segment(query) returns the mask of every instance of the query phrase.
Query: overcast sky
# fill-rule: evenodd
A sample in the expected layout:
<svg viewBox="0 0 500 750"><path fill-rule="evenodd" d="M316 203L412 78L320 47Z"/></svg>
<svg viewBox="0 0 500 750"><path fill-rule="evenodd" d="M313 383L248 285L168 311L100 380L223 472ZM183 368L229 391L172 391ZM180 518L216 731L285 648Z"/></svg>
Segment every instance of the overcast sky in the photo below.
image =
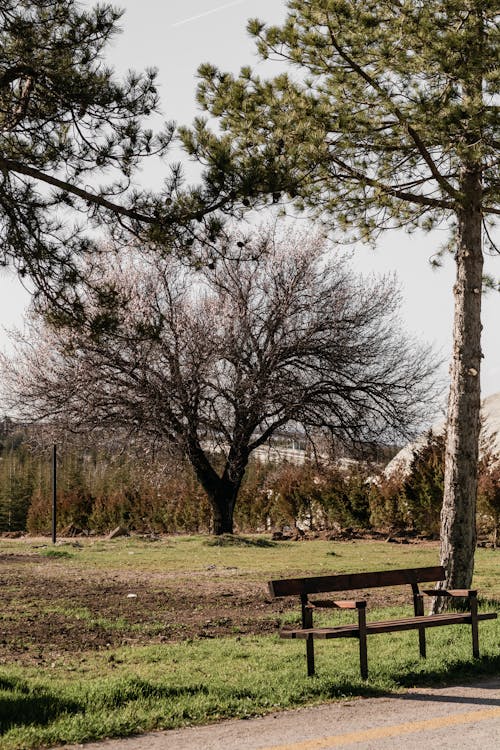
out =
<svg viewBox="0 0 500 750"><path fill-rule="evenodd" d="M116 0L115 4L127 10L121 22L123 33L116 38L110 50L109 60L119 72L128 68L141 69L152 66L159 68L159 79L164 118L188 125L198 112L195 104L196 70L201 62L211 62L227 70L237 71L241 65L256 62L252 42L244 31L248 17L258 17L270 22L279 22L284 16L285 4L282 0L175 0ZM427 235L416 233L409 236L400 232L385 233L374 250L360 246L355 250L353 262L358 270L382 273L396 271L402 287L403 299L402 316L409 330L429 342L434 342L448 360L451 352L453 263L450 259L440 271L432 270L428 260L446 239L446 231L437 231ZM482 386L484 396L500 390L500 348L498 341L499 294L491 292L484 299L483 363ZM16 279L3 273L0 280L1 319L5 327L21 325L23 312L30 298ZM150 184L159 184L165 173L165 166L157 163L144 169L141 179ZM500 259L489 261L488 268L497 277L500 273ZM0 345L7 346L5 333L0 330Z"/></svg>

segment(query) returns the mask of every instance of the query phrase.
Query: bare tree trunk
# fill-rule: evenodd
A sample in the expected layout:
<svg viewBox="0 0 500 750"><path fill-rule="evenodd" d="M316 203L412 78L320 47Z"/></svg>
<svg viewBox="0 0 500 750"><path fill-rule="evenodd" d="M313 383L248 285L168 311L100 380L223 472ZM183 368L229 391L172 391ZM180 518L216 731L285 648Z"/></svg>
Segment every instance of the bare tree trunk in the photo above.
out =
<svg viewBox="0 0 500 750"><path fill-rule="evenodd" d="M219 535L227 533L232 535L234 528L233 517L236 499L239 487L224 486L226 483L221 482L221 486L215 494L209 497L213 510L213 531L214 535Z"/></svg>
<svg viewBox="0 0 500 750"><path fill-rule="evenodd" d="M446 580L442 586L452 588L467 588L471 586L473 573L476 538L476 510L478 451L480 423L481 303L483 261L482 248L481 179L479 170L469 169L464 177L464 193L470 197L469 204L458 217L458 249L456 255L457 272L454 293L455 302L451 378L448 412L443 506L441 516L441 564L446 568ZM437 600L436 609L442 608Z"/></svg>
<svg viewBox="0 0 500 750"><path fill-rule="evenodd" d="M213 534L218 535L226 533L232 534L234 529L233 517L235 505L248 462L248 438L237 446L231 446L222 476L217 473L201 446L197 436L190 435L186 441L186 455L194 470L197 478L206 493L213 511Z"/></svg>
<svg viewBox="0 0 500 750"><path fill-rule="evenodd" d="M195 468L197 477L207 496L213 511L213 534L218 535L226 533L232 534L234 529L233 516L237 498L241 483L241 479L233 481L218 477L213 470L205 471L198 466Z"/></svg>
<svg viewBox="0 0 500 750"><path fill-rule="evenodd" d="M221 534L233 534L233 523L234 509L241 483L241 480L234 482L218 477L212 470L209 474L197 467L195 469L198 480L206 493L213 512L213 533L217 536Z"/></svg>

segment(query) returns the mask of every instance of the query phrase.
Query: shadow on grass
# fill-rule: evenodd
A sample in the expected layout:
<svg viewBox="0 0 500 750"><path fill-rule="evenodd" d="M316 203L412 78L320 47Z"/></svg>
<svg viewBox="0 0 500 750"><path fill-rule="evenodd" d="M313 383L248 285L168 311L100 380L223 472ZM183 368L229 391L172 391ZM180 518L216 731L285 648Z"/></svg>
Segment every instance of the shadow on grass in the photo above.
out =
<svg viewBox="0 0 500 750"><path fill-rule="evenodd" d="M20 679L12 678L0 678L0 734L18 726L47 725L65 714L84 714L89 711L102 710L115 710L131 703L145 700L175 700L209 694L208 688L202 684L174 687L157 685L135 678L104 686L92 696L84 695L80 701L67 698L40 687L31 687Z"/></svg>
<svg viewBox="0 0 500 750"><path fill-rule="evenodd" d="M145 680L133 678L106 688L98 699L99 703L107 708L116 708L135 701L147 699L162 700L177 699L188 696L207 695L209 692L208 686L202 684L198 684L176 687L153 684Z"/></svg>
<svg viewBox="0 0 500 750"><path fill-rule="evenodd" d="M445 668L428 671L413 670L405 673L394 680L402 687L412 687L416 686L423 687L441 686L457 684L463 681L471 682L481 678L493 676L497 677L500 673L500 655L486 656L474 661L475 662L458 660L449 664Z"/></svg>
<svg viewBox="0 0 500 750"><path fill-rule="evenodd" d="M265 548L276 547L277 543L263 537L253 538L246 537L229 534L224 534L204 541L204 546L217 547L252 547Z"/></svg>
<svg viewBox="0 0 500 750"><path fill-rule="evenodd" d="M83 710L82 704L76 701L62 698L58 695L44 688L31 688L21 680L0 678L0 734L16 726L39 725L46 725L62 714L79 712Z"/></svg>
<svg viewBox="0 0 500 750"><path fill-rule="evenodd" d="M308 682L304 685L302 690L294 696L302 702L306 702L312 698L320 698L324 700L334 700L358 697L370 698L383 697L389 695L390 691L386 689L373 686L369 684L353 683L348 680L339 682L338 680L325 682L324 679L320 682Z"/></svg>

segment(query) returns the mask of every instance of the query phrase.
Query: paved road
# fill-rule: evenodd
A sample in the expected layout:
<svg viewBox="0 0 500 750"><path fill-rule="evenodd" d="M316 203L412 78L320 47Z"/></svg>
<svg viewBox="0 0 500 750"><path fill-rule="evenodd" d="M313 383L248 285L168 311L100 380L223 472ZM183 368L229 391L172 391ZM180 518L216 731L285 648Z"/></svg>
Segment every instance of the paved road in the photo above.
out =
<svg viewBox="0 0 500 750"><path fill-rule="evenodd" d="M438 748L442 750L500 750L500 677L472 686L462 686L450 688L415 689L403 694L383 698L361 699L272 714L266 717L249 720L228 721L215 725L156 733L119 741L108 741L80 746L65 746L64 750L70 750L83 747L87 750L330 750L334 748L351 748L355 750L419 750L423 748Z"/></svg>

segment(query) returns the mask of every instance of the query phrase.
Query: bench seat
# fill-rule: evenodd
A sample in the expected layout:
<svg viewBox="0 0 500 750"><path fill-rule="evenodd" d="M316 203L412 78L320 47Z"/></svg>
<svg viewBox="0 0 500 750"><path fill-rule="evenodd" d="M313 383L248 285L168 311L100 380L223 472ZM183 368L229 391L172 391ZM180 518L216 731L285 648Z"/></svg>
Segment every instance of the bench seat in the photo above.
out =
<svg viewBox="0 0 500 750"><path fill-rule="evenodd" d="M366 622L366 634L372 634L401 631L455 624L471 624L472 620L470 613L449 613L445 614L430 615L417 617L403 618L396 620ZM304 628L280 631L280 637L286 639L304 639L312 636L319 639L346 638L350 637L359 638L359 626L354 625L341 625L333 627L326 627ZM497 618L496 613L478 613L477 617L478 621Z"/></svg>

